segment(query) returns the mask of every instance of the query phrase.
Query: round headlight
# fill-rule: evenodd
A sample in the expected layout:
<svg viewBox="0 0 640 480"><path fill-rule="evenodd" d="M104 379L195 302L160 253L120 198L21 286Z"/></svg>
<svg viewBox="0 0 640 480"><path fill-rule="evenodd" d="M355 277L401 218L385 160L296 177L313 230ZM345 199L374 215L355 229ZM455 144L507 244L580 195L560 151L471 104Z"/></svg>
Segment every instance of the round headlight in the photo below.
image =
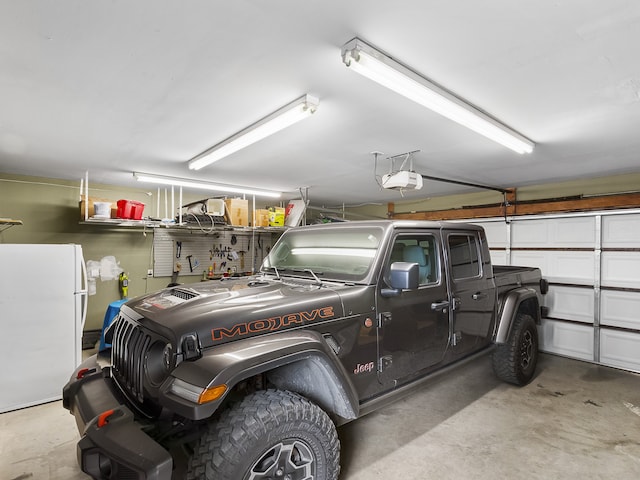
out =
<svg viewBox="0 0 640 480"><path fill-rule="evenodd" d="M170 343L156 342L152 344L147 353L145 365L147 377L152 384L156 386L162 383L168 374L173 364L173 348Z"/></svg>

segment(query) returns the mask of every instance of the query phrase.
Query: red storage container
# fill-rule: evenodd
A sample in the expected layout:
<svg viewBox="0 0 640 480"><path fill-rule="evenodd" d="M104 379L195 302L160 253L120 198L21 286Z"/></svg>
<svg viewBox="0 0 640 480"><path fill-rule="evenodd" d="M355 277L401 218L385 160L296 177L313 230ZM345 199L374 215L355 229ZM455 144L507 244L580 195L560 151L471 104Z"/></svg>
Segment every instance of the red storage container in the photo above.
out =
<svg viewBox="0 0 640 480"><path fill-rule="evenodd" d="M125 219L141 220L143 213L145 204L137 201L127 200L122 199L117 201L117 217Z"/></svg>

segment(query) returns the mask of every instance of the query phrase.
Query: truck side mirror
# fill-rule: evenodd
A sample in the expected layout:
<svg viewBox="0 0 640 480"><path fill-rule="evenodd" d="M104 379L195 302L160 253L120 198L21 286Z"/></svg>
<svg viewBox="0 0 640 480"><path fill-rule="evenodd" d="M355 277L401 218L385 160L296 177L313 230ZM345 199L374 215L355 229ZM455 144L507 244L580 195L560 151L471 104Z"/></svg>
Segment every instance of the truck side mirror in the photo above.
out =
<svg viewBox="0 0 640 480"><path fill-rule="evenodd" d="M390 267L390 279L391 289L382 289L380 293L384 296L397 296L404 290L413 290L418 288L419 282L419 266L417 263L403 262L393 262Z"/></svg>

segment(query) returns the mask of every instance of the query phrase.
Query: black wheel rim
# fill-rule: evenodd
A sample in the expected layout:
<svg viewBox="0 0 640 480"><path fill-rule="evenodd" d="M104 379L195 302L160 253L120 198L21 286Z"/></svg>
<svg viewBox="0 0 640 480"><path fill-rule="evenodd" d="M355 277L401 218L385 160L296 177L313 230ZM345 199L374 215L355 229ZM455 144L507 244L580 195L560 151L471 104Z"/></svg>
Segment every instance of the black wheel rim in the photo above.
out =
<svg viewBox="0 0 640 480"><path fill-rule="evenodd" d="M313 453L307 444L297 439L287 439L273 446L258 459L251 468L246 480L265 480L269 479L296 480L313 480L315 473L315 459Z"/></svg>
<svg viewBox="0 0 640 480"><path fill-rule="evenodd" d="M534 361L535 355L535 342L533 334L530 330L525 330L522 339L520 346L520 363L523 370L530 368Z"/></svg>

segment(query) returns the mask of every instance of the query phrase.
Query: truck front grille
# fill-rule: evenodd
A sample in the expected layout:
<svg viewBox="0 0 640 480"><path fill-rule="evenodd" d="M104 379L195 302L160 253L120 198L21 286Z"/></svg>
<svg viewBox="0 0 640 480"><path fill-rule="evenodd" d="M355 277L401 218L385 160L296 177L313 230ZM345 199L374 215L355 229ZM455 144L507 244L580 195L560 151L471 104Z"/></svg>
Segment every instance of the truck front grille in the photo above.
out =
<svg viewBox="0 0 640 480"><path fill-rule="evenodd" d="M140 326L120 313L115 327L112 344L112 371L115 378L122 387L137 400L142 403L144 399L144 361L151 342L150 336L144 332Z"/></svg>

